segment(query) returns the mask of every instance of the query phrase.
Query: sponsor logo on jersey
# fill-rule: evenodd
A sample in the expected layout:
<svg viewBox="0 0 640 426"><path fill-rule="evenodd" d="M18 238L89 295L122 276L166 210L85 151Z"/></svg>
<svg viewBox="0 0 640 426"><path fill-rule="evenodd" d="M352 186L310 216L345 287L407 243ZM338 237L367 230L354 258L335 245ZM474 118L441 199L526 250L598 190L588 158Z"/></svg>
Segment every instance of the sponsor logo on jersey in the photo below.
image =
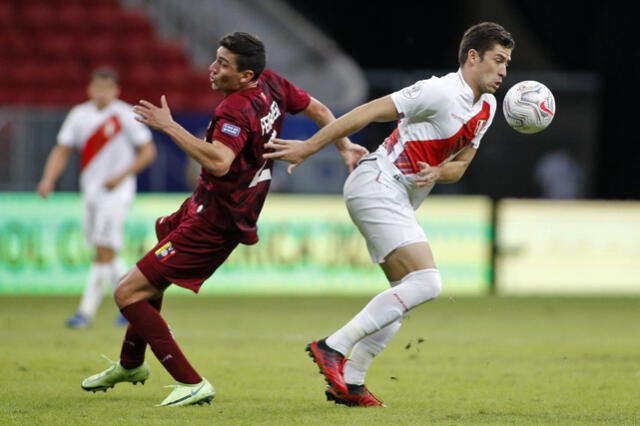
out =
<svg viewBox="0 0 640 426"><path fill-rule="evenodd" d="M422 89L421 85L417 84L415 84L411 86L402 90L402 95L406 98L410 99L414 99L418 97L419 96Z"/></svg>
<svg viewBox="0 0 640 426"><path fill-rule="evenodd" d="M281 112L276 102L274 100L270 107L269 113L260 119L261 126L263 135L269 133L272 129L275 122L281 114Z"/></svg>
<svg viewBox="0 0 640 426"><path fill-rule="evenodd" d="M162 262L166 261L169 257L173 256L176 252L171 242L170 241L165 244L155 251L156 258Z"/></svg>
<svg viewBox="0 0 640 426"><path fill-rule="evenodd" d="M224 133L234 136L239 136L241 131L240 127L233 125L229 123L223 123L222 127L221 128L221 132Z"/></svg>

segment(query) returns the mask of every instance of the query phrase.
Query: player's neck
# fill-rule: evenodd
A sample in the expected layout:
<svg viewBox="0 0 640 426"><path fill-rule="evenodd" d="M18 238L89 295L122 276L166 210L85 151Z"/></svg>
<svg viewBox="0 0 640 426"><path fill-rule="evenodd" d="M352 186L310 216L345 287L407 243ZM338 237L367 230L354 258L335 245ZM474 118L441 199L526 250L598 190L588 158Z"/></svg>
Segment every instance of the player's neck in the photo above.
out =
<svg viewBox="0 0 640 426"><path fill-rule="evenodd" d="M475 81L471 78L471 74L468 68L462 68L461 73L463 79L467 85L471 88L473 95L473 104L477 103L483 94L481 90L477 86L474 82Z"/></svg>
<svg viewBox="0 0 640 426"><path fill-rule="evenodd" d="M93 101L93 103L98 110L102 110L109 106L110 105L112 101L105 102L101 102Z"/></svg>

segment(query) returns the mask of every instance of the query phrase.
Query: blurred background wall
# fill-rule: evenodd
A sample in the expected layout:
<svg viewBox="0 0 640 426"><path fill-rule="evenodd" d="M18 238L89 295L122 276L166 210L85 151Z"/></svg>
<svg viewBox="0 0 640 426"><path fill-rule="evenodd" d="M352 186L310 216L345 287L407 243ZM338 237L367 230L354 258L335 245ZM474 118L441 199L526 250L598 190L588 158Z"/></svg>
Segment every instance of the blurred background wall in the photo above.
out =
<svg viewBox="0 0 640 426"><path fill-rule="evenodd" d="M560 199L610 199L633 200L640 198L640 143L633 105L635 83L640 70L636 44L640 37L636 21L640 7L633 1L540 3L521 0L506 0L393 3L377 1L211 0L0 0L0 192L33 192L60 125L69 108L85 99L84 89L91 70L100 65L110 65L120 73L124 100L135 104L140 98L156 101L165 93L176 119L194 134L202 135L221 96L210 90L207 70L222 35L237 30L256 33L266 42L269 65L341 114L363 102L400 89L416 81L456 70L458 42L466 27L486 19L498 22L511 31L517 42L507 79L496 95L499 103L511 84L530 79L541 81L554 92L558 112L550 127L538 135L521 135L507 127L500 110L465 178L457 184L437 186L435 194L465 196L488 196L507 223L523 223L499 211L505 198ZM272 192L299 194L339 194L347 172L331 146L296 169L294 177L286 177L283 164L276 165ZM139 191L155 193L190 192L199 169L165 135L153 133L160 152L157 161L139 177ZM394 125L377 123L352 138L374 150ZM288 117L282 137L305 138L317 130L314 124L302 117ZM514 249L510 238L487 244L497 257L492 261L500 270L502 257L526 252ZM640 243L624 238L603 250L634 259ZM56 188L60 191L77 191L77 164L70 163ZM623 219L618 215L607 216L609 222L622 220L628 230L640 228L637 216L624 213ZM7 220L9 198L5 195L0 198L0 220ZM0 252L15 257L21 245L7 242ZM599 222L591 216L580 230L565 237L570 240ZM500 232L500 222L493 221L487 233ZM592 257L602 256L596 238ZM557 241L534 247L557 247ZM541 210L541 214L555 215L555 210ZM591 203L579 209L592 211Z"/></svg>
<svg viewBox="0 0 640 426"><path fill-rule="evenodd" d="M507 81L497 94L499 102L510 85L525 78L542 81L554 92L559 110L552 126L539 136L522 136L510 130L499 115L466 177L460 184L437 187L439 193L486 194L492 197L640 198L640 170L634 162L640 150L631 107L633 96L629 89L639 69L634 46L638 30L633 20L638 8L633 2L565 2L562 6L510 0L403 3L390 6L384 2L215 0L0 0L0 190L33 190L60 123L69 107L83 100L86 78L94 66L112 64L121 74L124 99L134 104L140 98L156 100L164 93L183 124L196 133L202 133L220 96L208 89L207 69L221 36L236 29L258 33L268 45L269 65L332 107L339 114L364 101L386 94L419 80L457 69L457 46L465 27L483 20L495 20L511 30L517 42ZM294 180L276 178L274 190L288 192L339 193L345 172L335 154L328 152L313 158ZM157 135L161 157L140 179L140 191L189 191L187 159L163 135ZM370 126L354 139L374 149L393 125ZM303 137L316 129L303 119L291 119L286 136ZM76 190L76 167L68 167L59 189ZM318 186L318 176L326 183Z"/></svg>

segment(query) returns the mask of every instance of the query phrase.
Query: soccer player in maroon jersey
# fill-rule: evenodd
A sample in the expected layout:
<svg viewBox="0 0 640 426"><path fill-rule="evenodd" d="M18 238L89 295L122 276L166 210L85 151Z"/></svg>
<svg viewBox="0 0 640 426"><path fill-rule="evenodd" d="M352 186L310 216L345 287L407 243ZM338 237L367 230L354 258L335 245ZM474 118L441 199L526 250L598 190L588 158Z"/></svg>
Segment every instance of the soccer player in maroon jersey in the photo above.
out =
<svg viewBox="0 0 640 426"><path fill-rule="evenodd" d="M140 122L167 133L181 149L203 166L198 186L177 212L156 220L157 243L120 281L115 292L115 300L122 314L130 323L125 336L119 361L110 368L83 381L82 388L89 391L105 390L120 382L144 382L150 375L144 359L147 343L156 357L178 383L169 395L160 405L171 406L200 404L211 401L216 393L213 386L196 372L179 348L160 312L164 290L172 283L197 292L202 284L225 260L239 243L254 244L258 241L256 222L269 188L273 160L264 160L265 144L279 133L286 113L302 113L322 127L336 119L323 104L272 71L264 70L266 58L263 42L251 34L236 32L222 38L215 60L209 68L212 88L223 93L225 97L215 110L204 140L198 139L173 121L166 98L162 95L160 108L143 99L134 109ZM344 138L335 143L350 170L367 151Z"/></svg>

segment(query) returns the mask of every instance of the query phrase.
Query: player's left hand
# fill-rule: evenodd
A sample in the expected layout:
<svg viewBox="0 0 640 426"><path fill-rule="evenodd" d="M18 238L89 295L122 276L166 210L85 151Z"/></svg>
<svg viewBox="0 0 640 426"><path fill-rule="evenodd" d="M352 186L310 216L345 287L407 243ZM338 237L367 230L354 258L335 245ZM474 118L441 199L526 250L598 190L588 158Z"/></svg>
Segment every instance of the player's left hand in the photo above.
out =
<svg viewBox="0 0 640 426"><path fill-rule="evenodd" d="M300 140L289 140L274 138L263 146L267 149L272 149L275 151L263 154L263 158L270 159L276 159L292 163L287 169L288 174L291 174L294 168L301 163L312 153L308 148L308 144Z"/></svg>
<svg viewBox="0 0 640 426"><path fill-rule="evenodd" d="M438 167L434 167L424 162L418 161L417 164L420 168L419 175L415 180L415 184L419 187L431 186L437 182L440 176L440 170Z"/></svg>
<svg viewBox="0 0 640 426"><path fill-rule="evenodd" d="M138 105L134 106L133 111L138 115L134 118L140 122L147 125L152 128L158 130L163 130L173 123L173 119L165 95L161 95L161 107L158 107L151 103L145 100L140 100Z"/></svg>
<svg viewBox="0 0 640 426"><path fill-rule="evenodd" d="M115 188L121 183L125 176L123 175L120 175L112 177L105 182L105 186L109 191L114 189Z"/></svg>
<svg viewBox="0 0 640 426"><path fill-rule="evenodd" d="M362 146L357 144L351 143L347 148L339 151L342 158L350 173L354 169L360 159L369 154L369 152L366 148Z"/></svg>

